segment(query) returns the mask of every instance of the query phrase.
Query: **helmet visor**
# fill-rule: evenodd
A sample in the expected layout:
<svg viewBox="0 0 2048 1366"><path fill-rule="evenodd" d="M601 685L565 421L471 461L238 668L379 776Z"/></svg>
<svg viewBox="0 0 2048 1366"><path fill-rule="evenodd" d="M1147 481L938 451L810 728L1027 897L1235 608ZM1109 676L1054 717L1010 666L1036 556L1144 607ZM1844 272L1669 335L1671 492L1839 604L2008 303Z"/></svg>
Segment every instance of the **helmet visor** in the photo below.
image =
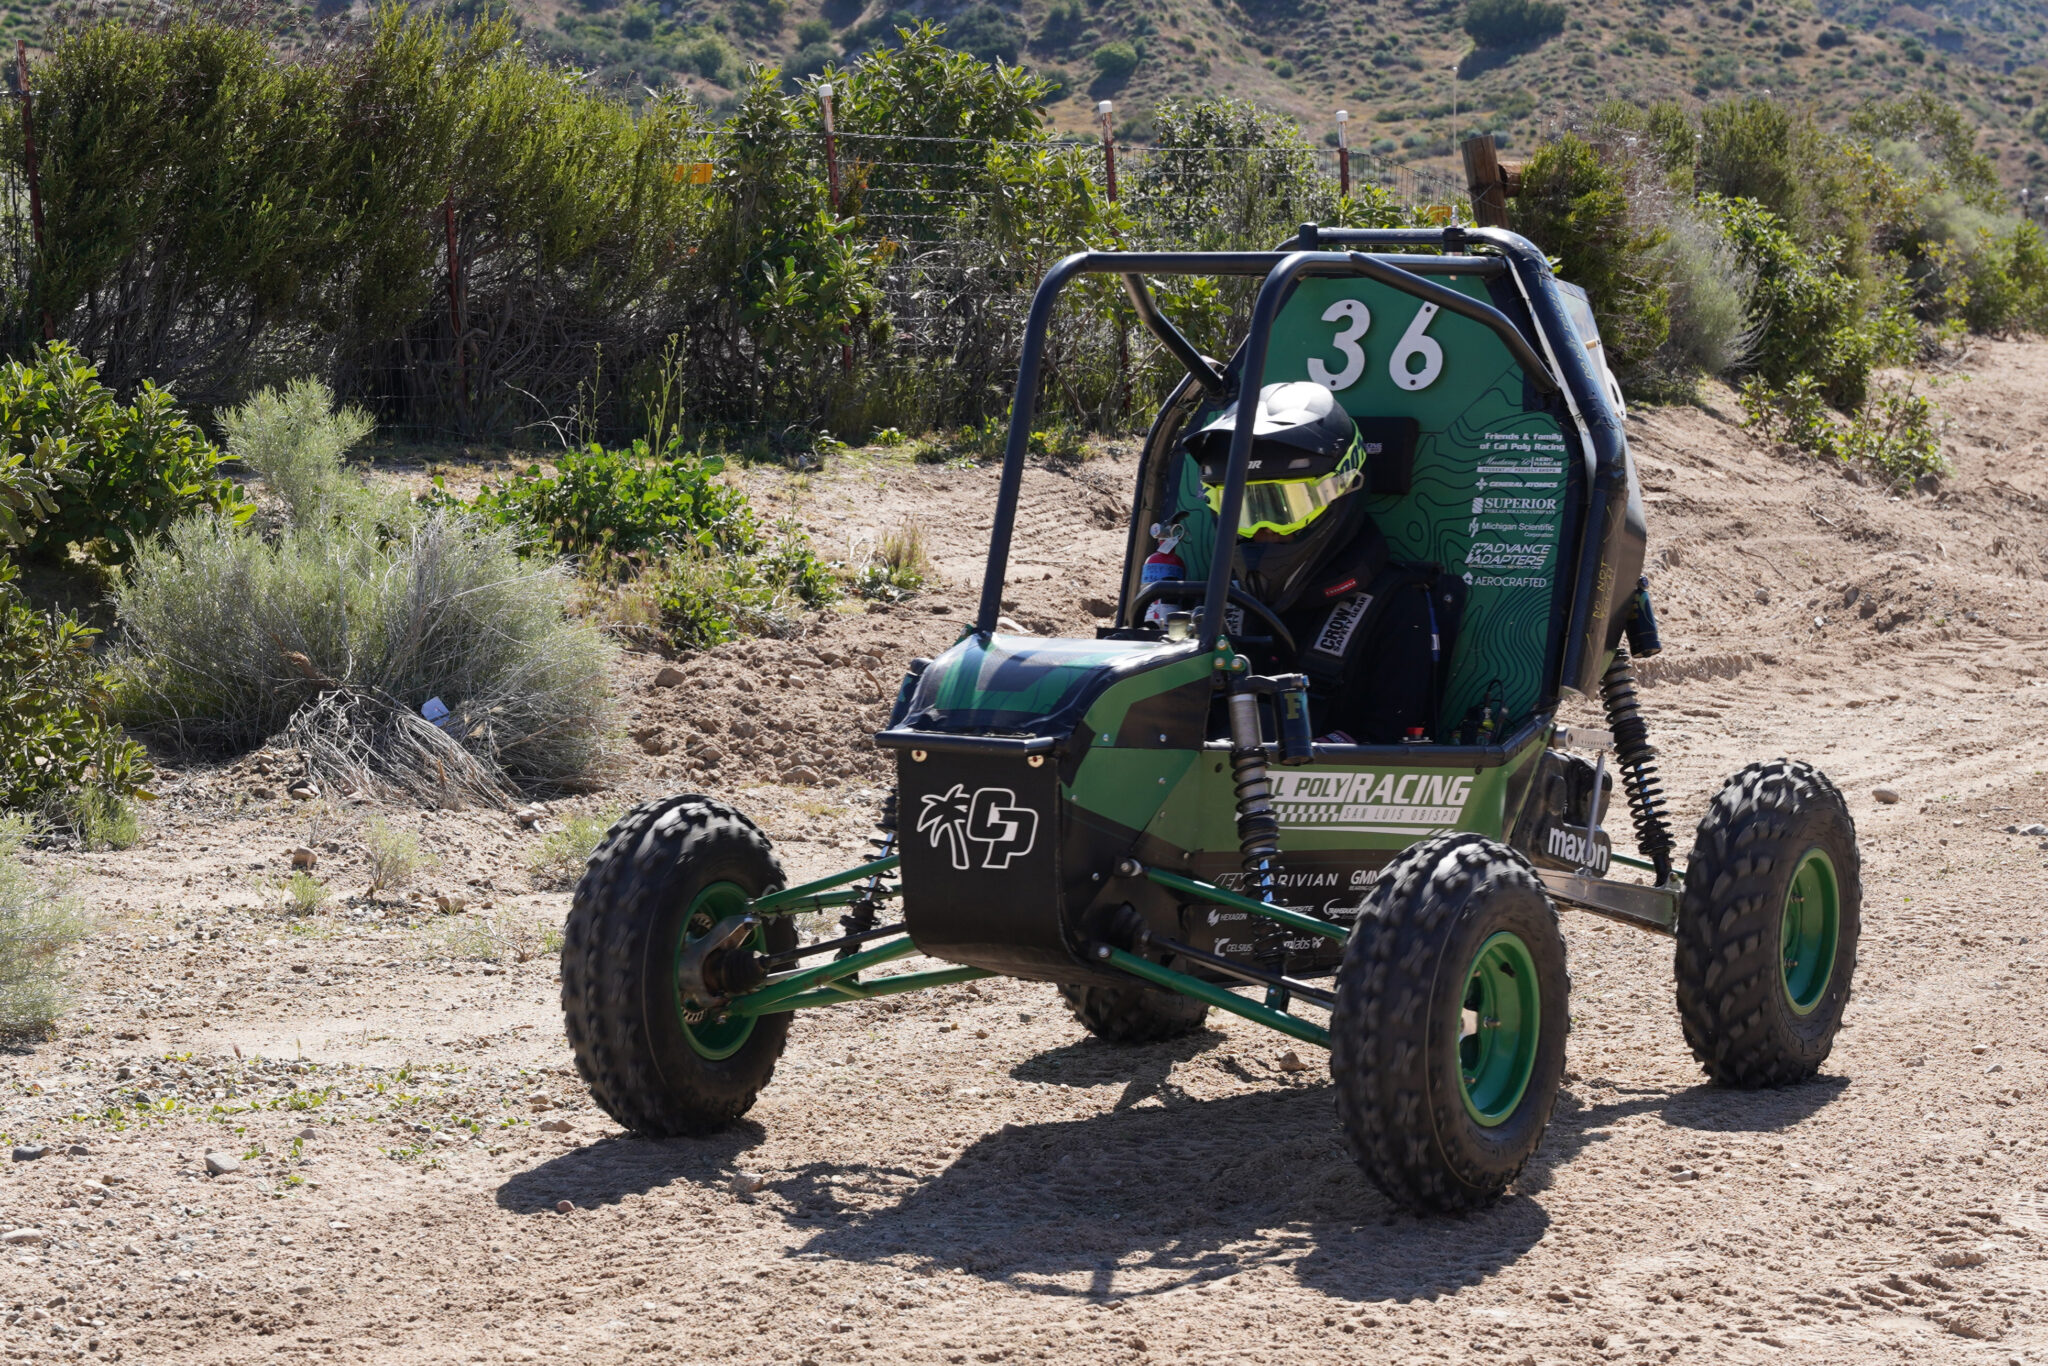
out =
<svg viewBox="0 0 2048 1366"><path fill-rule="evenodd" d="M1246 484L1237 526L1238 535L1248 537L1263 529L1289 536L1307 527L1331 505L1358 487L1363 471L1353 466L1316 479L1250 482ZM1220 514L1223 494L1221 485L1206 485L1205 490L1211 510Z"/></svg>

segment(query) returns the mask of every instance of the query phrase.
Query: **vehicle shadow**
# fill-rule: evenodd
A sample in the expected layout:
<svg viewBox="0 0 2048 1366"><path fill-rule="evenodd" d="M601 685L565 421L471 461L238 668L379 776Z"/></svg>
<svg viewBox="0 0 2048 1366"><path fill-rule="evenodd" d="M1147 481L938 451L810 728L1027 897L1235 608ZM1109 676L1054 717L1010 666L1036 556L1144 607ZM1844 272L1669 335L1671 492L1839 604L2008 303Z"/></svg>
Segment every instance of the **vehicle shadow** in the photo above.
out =
<svg viewBox="0 0 2048 1366"><path fill-rule="evenodd" d="M622 1198L680 1184L707 1186L728 1184L743 1167L740 1156L767 1137L759 1123L743 1121L722 1132L701 1138L653 1139L630 1134L605 1137L546 1160L503 1181L494 1198L499 1208L518 1214L553 1213L564 1199L579 1209L618 1204Z"/></svg>
<svg viewBox="0 0 2048 1366"><path fill-rule="evenodd" d="M1632 1117L1653 1113L1673 1128L1702 1132L1778 1132L1801 1122L1842 1094L1848 1082L1835 1076L1776 1091L1740 1092L1700 1084L1676 1090L1576 1081L1561 1092L1546 1139L1505 1201L1463 1216L1415 1216L1397 1208L1374 1188L1345 1152L1328 1082L1297 1080L1218 1100L1193 1097L1167 1079L1175 1064L1219 1047L1222 1035L1202 1034L1148 1048L1112 1050L1090 1042L1049 1050L1017 1065L1011 1074L1024 1081L1126 1082L1115 1107L1082 1118L1002 1127L973 1141L936 1171L921 1163L817 1162L776 1170L755 1190L737 1193L781 1218L798 1238L788 1255L860 1262L903 1260L954 1269L1045 1296L1142 1296L1272 1266L1334 1297L1375 1302L1451 1294L1515 1264L1551 1227L1541 1198L1567 1163ZM608 1138L555 1157L507 1180L496 1193L499 1207L522 1215L554 1210L562 1199L586 1209L668 1186L726 1187L765 1133L752 1121L706 1139ZM1213 1064L1240 1073L1228 1057Z"/></svg>
<svg viewBox="0 0 2048 1366"><path fill-rule="evenodd" d="M793 1254L864 1262L907 1257L1049 1296L1149 1295L1272 1266L1337 1296L1369 1301L1433 1295L1478 1282L1516 1260L1542 1237L1549 1219L1537 1202L1514 1196L1490 1210L1456 1219L1420 1219L1399 1211L1373 1188L1342 1148L1328 1083L1295 1085L1208 1101L1141 1078L1142 1100L1082 1119L1002 1128L972 1143L943 1169L882 1200L871 1186L849 1200L848 1174L823 1164L794 1172L769 1188L789 1203L792 1223L824 1222Z"/></svg>
<svg viewBox="0 0 2048 1366"><path fill-rule="evenodd" d="M1773 1133L1790 1128L1836 1100L1849 1086L1847 1078L1824 1076L1798 1085L1772 1090L1740 1091L1699 1083L1676 1091L1658 1087L1575 1083L1561 1090L1545 1139L1517 1182L1516 1189L1533 1196L1549 1188L1556 1173L1584 1149L1607 1138L1610 1126L1635 1116L1654 1113L1673 1129L1727 1133ZM1604 1097L1590 1103L1579 1093L1597 1088Z"/></svg>

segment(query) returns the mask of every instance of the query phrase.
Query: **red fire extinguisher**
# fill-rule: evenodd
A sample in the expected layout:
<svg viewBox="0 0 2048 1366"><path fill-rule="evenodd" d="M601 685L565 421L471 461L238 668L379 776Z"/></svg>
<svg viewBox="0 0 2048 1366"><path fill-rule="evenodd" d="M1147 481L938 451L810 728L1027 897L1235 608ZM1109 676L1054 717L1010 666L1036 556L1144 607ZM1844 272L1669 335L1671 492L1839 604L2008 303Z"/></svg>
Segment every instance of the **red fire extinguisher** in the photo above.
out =
<svg viewBox="0 0 2048 1366"><path fill-rule="evenodd" d="M1162 581L1184 579L1186 570L1185 561L1174 552L1185 531L1177 524L1165 526L1155 523L1150 529L1158 544L1154 552L1146 558L1141 569L1141 587ZM1162 598L1151 602L1144 617L1147 624L1162 625L1177 606Z"/></svg>

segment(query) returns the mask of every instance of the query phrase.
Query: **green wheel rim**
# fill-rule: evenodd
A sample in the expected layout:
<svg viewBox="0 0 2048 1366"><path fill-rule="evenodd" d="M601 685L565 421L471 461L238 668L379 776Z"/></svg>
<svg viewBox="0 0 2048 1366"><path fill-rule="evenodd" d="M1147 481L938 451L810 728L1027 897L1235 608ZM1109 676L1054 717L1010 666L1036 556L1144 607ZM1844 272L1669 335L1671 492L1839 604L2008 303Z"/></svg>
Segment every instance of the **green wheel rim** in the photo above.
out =
<svg viewBox="0 0 2048 1366"><path fill-rule="evenodd" d="M1540 997L1536 969L1528 947L1518 935L1503 930L1487 938L1465 972L1458 1051L1462 1095L1467 1112L1483 1127L1496 1127L1513 1115L1527 1091L1534 1070L1540 1026Z"/></svg>
<svg viewBox="0 0 2048 1366"><path fill-rule="evenodd" d="M676 1004L683 1034L694 1051L704 1058L715 1060L730 1057L744 1046L757 1024L753 1016L730 1016L720 1019L705 1014L684 998L678 986ZM719 921L743 911L751 898L741 887L729 882L717 882L704 887L691 902L677 947L678 965L685 946L709 932ZM757 928L750 946L759 951L766 947L762 931Z"/></svg>
<svg viewBox="0 0 2048 1366"><path fill-rule="evenodd" d="M1818 848L1805 853L1796 866L1788 888L1781 921L1781 973L1787 998L1795 1014L1806 1015L1818 1007L1828 992L1837 953L1840 910L1839 882L1830 858Z"/></svg>

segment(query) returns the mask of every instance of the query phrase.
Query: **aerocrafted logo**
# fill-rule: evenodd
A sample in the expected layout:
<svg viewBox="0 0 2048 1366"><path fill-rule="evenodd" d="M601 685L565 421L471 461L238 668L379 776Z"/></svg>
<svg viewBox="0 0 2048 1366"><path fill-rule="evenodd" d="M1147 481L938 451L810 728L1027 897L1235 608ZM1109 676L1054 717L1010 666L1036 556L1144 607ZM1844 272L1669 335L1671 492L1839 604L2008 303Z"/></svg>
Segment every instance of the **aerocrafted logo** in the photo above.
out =
<svg viewBox="0 0 2048 1366"><path fill-rule="evenodd" d="M1281 771L1271 775L1275 812L1283 826L1316 830L1417 835L1457 827L1475 779L1469 774L1405 772L1315 773Z"/></svg>
<svg viewBox="0 0 2048 1366"><path fill-rule="evenodd" d="M915 831L928 836L932 849L947 847L953 869L964 872L976 866L975 855L980 854L979 868L1006 870L1014 860L1031 853L1039 826L1039 813L1031 807L1018 805L1013 789L982 786L971 793L957 783L944 794L923 795Z"/></svg>

